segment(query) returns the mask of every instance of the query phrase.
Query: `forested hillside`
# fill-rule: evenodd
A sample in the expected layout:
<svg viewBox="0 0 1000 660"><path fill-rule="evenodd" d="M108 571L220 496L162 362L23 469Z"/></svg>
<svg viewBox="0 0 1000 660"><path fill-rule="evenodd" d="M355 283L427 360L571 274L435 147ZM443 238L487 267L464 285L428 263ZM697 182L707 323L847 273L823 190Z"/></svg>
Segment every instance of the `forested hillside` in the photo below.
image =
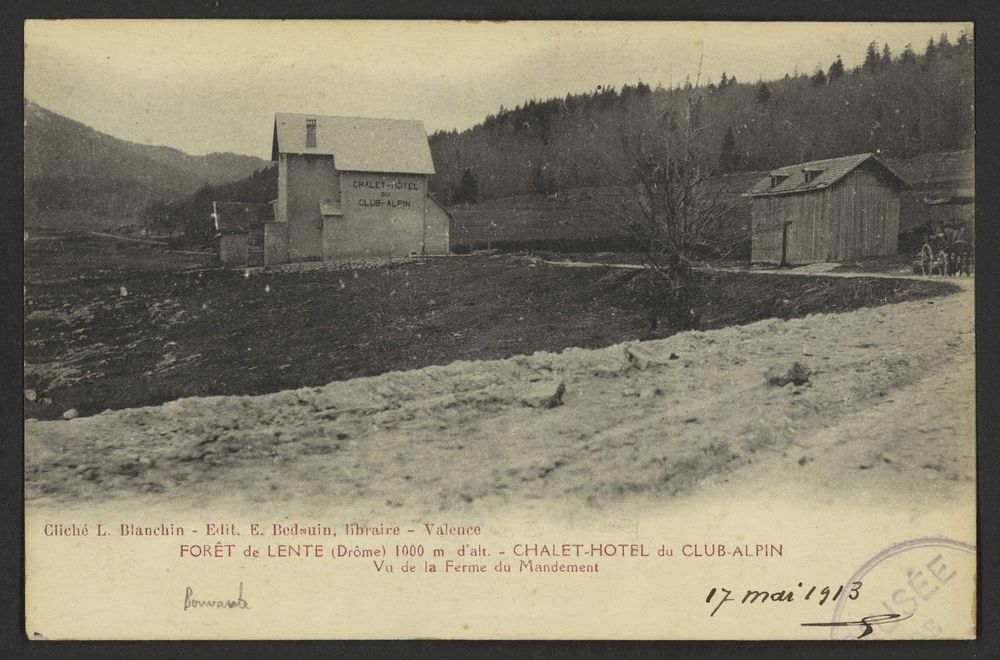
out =
<svg viewBox="0 0 1000 660"><path fill-rule="evenodd" d="M452 245L467 248L497 244L602 242L621 233L596 201L615 196L613 188L629 178L628 168L633 164L622 152L623 140L637 140L638 127L661 121L681 121L690 111L703 165L718 172L729 196L736 197L752 184L756 172L795 162L873 151L918 179L924 176L918 167L912 172L902 165L916 157L972 149L974 138L973 43L963 34L952 44L944 34L917 53L910 47L897 55L872 43L861 66L846 71L839 55L827 66L774 81L741 82L725 74L717 81L689 81L673 89L653 88L643 82L618 88L602 86L592 92L545 100L531 100L511 110L503 108L469 130L433 133L430 142L437 174L430 178L430 188L438 200L455 208ZM188 241L205 242L211 238L211 201L268 202L276 197L276 169L271 165L236 183L204 186L183 200L148 204L141 221L165 232L182 231ZM907 226L919 223L919 194L907 199ZM745 204L734 211L733 226L747 234L748 220ZM971 178L972 163L941 166L952 175Z"/></svg>
<svg viewBox="0 0 1000 660"><path fill-rule="evenodd" d="M437 175L432 177L431 189L444 204L457 204L526 193L551 193L571 188L606 185L627 174L627 160L622 158L622 140L646 117L676 119L691 111L691 123L697 127L703 165L725 172L764 170L780 165L861 152L877 152L889 158L907 158L922 154L972 148L974 137L974 79L972 38L962 33L953 43L945 34L916 49L909 46L900 54L872 42L861 66L847 71L840 56L812 71L790 73L776 81L739 81L724 74L716 81L689 80L671 89L640 83L621 87L599 86L592 92L542 100L531 100L512 109L503 108L469 130L434 133L430 139Z"/></svg>
<svg viewBox="0 0 1000 660"><path fill-rule="evenodd" d="M271 165L253 172L250 176L238 181L217 185L205 185L192 195L180 200L158 201L146 206L141 215L141 222L148 230L171 236L175 232L180 232L186 242L200 244L209 243L214 235L214 228L210 219L213 201L261 203L265 204L277 198L277 165Z"/></svg>
<svg viewBox="0 0 1000 660"><path fill-rule="evenodd" d="M266 162L258 158L230 153L215 153L202 156L193 156L172 148L140 144L119 139L52 112L32 102L25 102L24 149L25 224L74 225L104 225L137 222L144 208L152 203L186 197L205 184L219 184L240 179L265 166Z"/></svg>

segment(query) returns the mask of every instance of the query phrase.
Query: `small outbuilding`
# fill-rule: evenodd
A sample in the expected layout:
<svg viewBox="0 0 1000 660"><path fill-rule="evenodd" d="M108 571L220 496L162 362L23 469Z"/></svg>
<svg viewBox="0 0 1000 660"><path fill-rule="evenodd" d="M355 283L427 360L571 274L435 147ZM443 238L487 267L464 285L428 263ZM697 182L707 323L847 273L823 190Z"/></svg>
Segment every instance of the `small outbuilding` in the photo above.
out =
<svg viewBox="0 0 1000 660"><path fill-rule="evenodd" d="M428 194L427 180L435 171L424 126L421 121L283 113L275 114L271 155L278 167L278 195L274 209L274 227L265 227L264 241L267 264L276 263L357 258L448 254L449 246L450 213Z"/></svg>
<svg viewBox="0 0 1000 660"><path fill-rule="evenodd" d="M862 257L895 254L898 246L900 203L900 192L909 186L903 179L873 154L867 153L785 166L772 171L744 194L751 199L752 227L752 261L756 263L801 264L820 262L835 262Z"/></svg>
<svg viewBox="0 0 1000 660"><path fill-rule="evenodd" d="M267 226L274 226L273 203L269 204L213 201L212 218L216 232L218 254L221 262L225 265L245 265L256 266L265 264L264 239Z"/></svg>

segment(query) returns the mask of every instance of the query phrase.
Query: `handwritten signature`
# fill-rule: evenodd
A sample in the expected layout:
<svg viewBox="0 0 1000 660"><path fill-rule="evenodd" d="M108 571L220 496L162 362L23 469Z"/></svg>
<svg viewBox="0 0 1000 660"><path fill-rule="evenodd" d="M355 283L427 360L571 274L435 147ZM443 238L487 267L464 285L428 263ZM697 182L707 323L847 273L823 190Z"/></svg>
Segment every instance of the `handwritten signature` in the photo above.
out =
<svg viewBox="0 0 1000 660"><path fill-rule="evenodd" d="M886 623L902 621L911 617L912 613L904 616L897 613L886 613L866 616L857 621L829 622L801 623L800 626L821 626L825 627L862 626L863 628L861 633L857 638L858 640L865 637L873 632L873 626Z"/></svg>
<svg viewBox="0 0 1000 660"><path fill-rule="evenodd" d="M195 599L192 587L188 586L185 590L184 603L183 610L198 608L233 609L252 609L248 602L244 597L244 587L242 581L239 584L238 596L234 599L215 600L207 599Z"/></svg>

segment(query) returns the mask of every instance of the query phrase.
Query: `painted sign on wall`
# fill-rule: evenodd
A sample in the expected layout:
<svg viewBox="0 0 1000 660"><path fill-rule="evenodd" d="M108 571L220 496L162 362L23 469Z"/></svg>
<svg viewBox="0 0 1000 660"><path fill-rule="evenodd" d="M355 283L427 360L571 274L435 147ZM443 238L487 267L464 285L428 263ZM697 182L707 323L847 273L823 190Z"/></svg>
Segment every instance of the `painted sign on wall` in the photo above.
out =
<svg viewBox="0 0 1000 660"><path fill-rule="evenodd" d="M410 209L414 202L413 197L418 197L421 191L420 182L370 177L354 179L350 183L356 197L356 203L359 207L369 208Z"/></svg>

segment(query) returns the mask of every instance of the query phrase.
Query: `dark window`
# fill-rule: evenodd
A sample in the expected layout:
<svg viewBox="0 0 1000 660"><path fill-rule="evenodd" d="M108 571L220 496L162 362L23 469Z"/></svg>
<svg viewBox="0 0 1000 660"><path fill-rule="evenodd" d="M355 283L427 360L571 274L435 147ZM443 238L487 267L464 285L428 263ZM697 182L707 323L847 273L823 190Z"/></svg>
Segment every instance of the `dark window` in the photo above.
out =
<svg viewBox="0 0 1000 660"><path fill-rule="evenodd" d="M813 181L820 173L821 175L822 170L804 170L805 183L809 183Z"/></svg>
<svg viewBox="0 0 1000 660"><path fill-rule="evenodd" d="M306 120L306 147L316 147L316 119L310 118Z"/></svg>
<svg viewBox="0 0 1000 660"><path fill-rule="evenodd" d="M770 175L770 185L772 189L777 186L787 178L787 175Z"/></svg>

